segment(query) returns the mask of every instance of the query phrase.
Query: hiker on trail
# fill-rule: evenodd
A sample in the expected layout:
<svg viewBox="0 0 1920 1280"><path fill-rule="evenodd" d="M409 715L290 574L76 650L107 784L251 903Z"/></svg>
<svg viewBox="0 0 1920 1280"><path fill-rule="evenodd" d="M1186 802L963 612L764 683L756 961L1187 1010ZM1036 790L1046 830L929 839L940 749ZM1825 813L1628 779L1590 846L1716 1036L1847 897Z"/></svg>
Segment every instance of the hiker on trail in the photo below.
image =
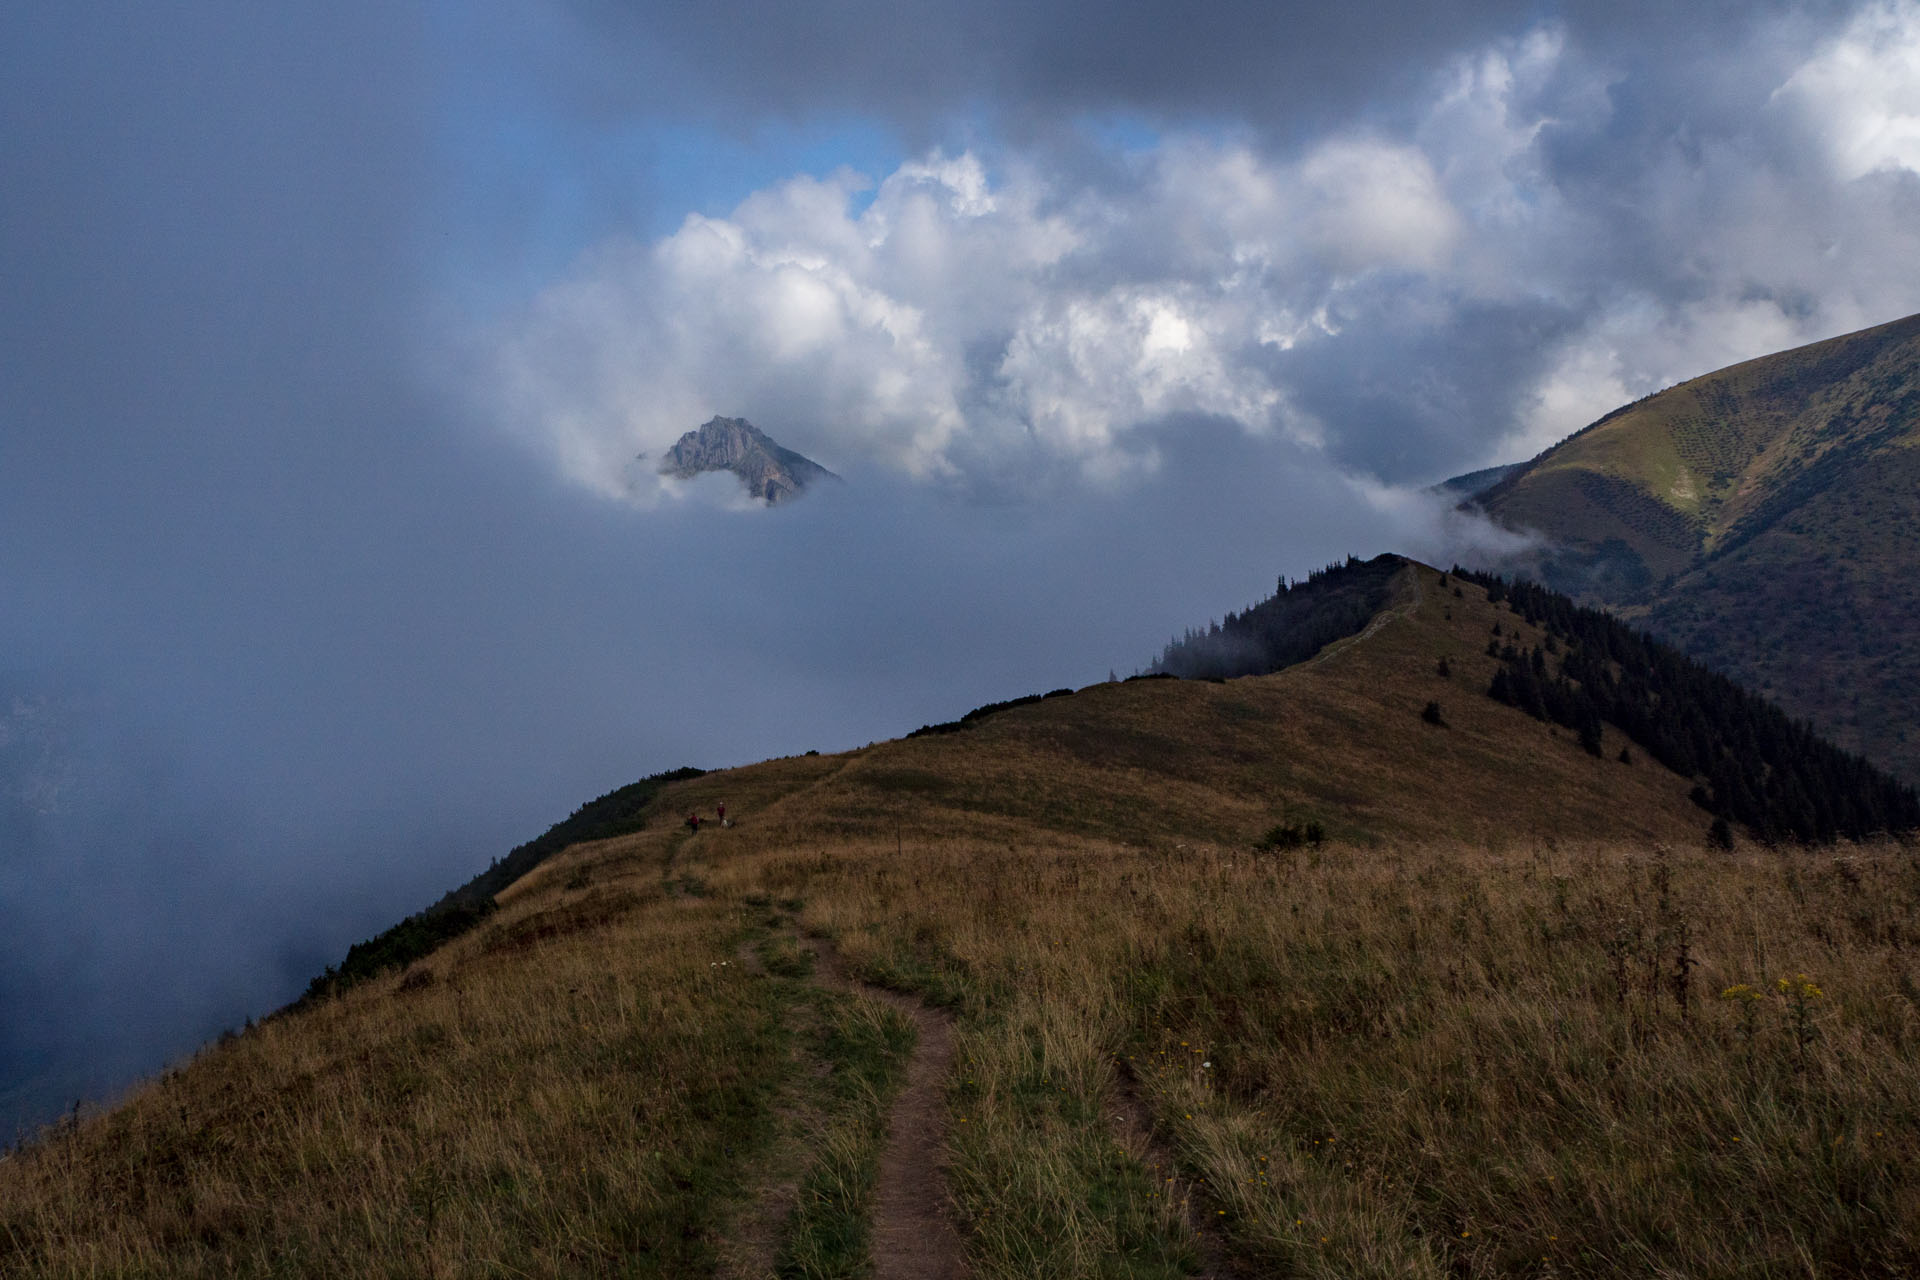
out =
<svg viewBox="0 0 1920 1280"><path fill-rule="evenodd" d="M726 806L724 802L719 802L716 807L716 816L723 826L726 825Z"/></svg>
<svg viewBox="0 0 1920 1280"><path fill-rule="evenodd" d="M690 813L687 818L686 822L691 832L697 833L701 822L700 816L696 813Z"/></svg>

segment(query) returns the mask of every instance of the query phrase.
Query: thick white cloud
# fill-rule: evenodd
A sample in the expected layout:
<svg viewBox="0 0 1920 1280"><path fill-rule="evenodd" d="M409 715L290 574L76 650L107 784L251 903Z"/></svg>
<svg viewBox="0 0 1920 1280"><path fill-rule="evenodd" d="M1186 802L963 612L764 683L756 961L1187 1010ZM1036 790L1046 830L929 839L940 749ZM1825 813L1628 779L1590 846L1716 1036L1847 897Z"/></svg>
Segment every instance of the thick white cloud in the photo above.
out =
<svg viewBox="0 0 1920 1280"><path fill-rule="evenodd" d="M1871 7L1799 60L1696 84L1683 65L1644 81L1580 48L1562 25L1538 25L1449 61L1397 126L1352 126L1278 149L1239 137L1179 132L1090 166L1052 165L1044 152L926 153L873 185L851 172L796 178L755 193L724 218L693 217L658 243L606 243L509 321L496 345L494 406L571 478L602 493L649 502L678 491L642 460L714 413L743 415L831 466L884 465L924 479L971 485L1135 482L1158 467L1168 432L1209 417L1317 451L1329 468L1403 482L1529 454L1631 398L1729 362L1905 314L1920 300L1920 189L1909 172L1920 146L1920 4Z"/></svg>
<svg viewBox="0 0 1920 1280"><path fill-rule="evenodd" d="M656 452L711 413L743 414L832 464L867 458L930 478L1018 463L1066 464L1099 481L1153 467L1154 448L1136 429L1171 415L1208 415L1312 439L1315 425L1285 411L1285 393L1254 358L1263 347L1285 348L1325 327L1325 291L1371 272L1440 269L1462 225L1419 149L1366 137L1328 140L1291 164L1270 163L1244 147L1179 140L1146 159L1139 187L1121 199L1056 186L1017 162L993 182L976 156L933 154L902 166L858 209L865 183L853 174L797 178L753 195L725 219L694 217L661 242L604 244L538 297L499 343L503 414L540 443L571 478L605 493L651 498L663 485L634 456Z"/></svg>
<svg viewBox="0 0 1920 1280"><path fill-rule="evenodd" d="M1307 220L1311 247L1327 262L1342 271L1363 271L1384 266L1431 271L1442 267L1460 234L1460 220L1438 182L1427 156L1415 148L1368 140L1338 140L1317 148L1300 167L1299 178L1310 209Z"/></svg>
<svg viewBox="0 0 1920 1280"><path fill-rule="evenodd" d="M1825 145L1836 173L1843 179L1853 180L1878 170L1899 169L1920 172L1920 2L1895 0L1870 6L1790 78L1777 95L1802 110Z"/></svg>

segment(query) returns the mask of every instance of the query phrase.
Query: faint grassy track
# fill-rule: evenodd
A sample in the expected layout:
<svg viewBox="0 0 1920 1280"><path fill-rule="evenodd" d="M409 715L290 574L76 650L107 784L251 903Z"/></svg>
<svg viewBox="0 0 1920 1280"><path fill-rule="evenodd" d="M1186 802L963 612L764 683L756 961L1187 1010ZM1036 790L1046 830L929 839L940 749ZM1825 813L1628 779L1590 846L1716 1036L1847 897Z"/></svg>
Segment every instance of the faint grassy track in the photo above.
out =
<svg viewBox="0 0 1920 1280"><path fill-rule="evenodd" d="M1365 642L1392 620L1411 618L1422 602L1424 595L1422 580L1417 570L1407 567L1398 574L1404 584L1401 593L1403 598L1396 607L1382 610L1362 631L1353 636L1328 644L1319 653L1302 665L1309 667L1320 665L1337 654Z"/></svg>
<svg viewBox="0 0 1920 1280"><path fill-rule="evenodd" d="M1200 1269L1189 1273L1193 1280L1238 1280L1249 1273L1232 1261L1222 1240L1206 1217L1205 1198L1198 1206L1194 1202L1196 1189L1182 1175L1172 1150L1158 1136L1151 1109L1142 1096L1138 1081L1129 1065L1116 1062L1117 1085L1109 1118L1117 1142L1154 1173L1157 1184L1168 1189L1163 1194L1179 1197L1181 1216L1200 1258Z"/></svg>

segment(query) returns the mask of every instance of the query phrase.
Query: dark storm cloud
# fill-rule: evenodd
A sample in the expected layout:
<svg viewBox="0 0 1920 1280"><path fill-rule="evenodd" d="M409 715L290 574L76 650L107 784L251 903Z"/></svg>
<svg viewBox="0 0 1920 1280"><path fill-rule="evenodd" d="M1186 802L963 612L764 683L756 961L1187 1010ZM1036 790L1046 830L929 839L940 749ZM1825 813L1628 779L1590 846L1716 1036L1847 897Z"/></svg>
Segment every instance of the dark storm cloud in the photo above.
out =
<svg viewBox="0 0 1920 1280"><path fill-rule="evenodd" d="M647 50L674 96L703 106L718 102L793 113L832 110L879 113L917 126L954 111L981 109L1010 116L1017 129L1064 112L1114 110L1267 118L1336 112L1407 82L1421 63L1523 20L1530 7L1522 3L1285 5L1250 0L1188 7L1159 3L941 3L905 6L874 2L794 6L772 3L690 7L594 3L579 6L596 34Z"/></svg>
<svg viewBox="0 0 1920 1280"><path fill-rule="evenodd" d="M1194 6L1144 0L1033 4L1007 0L947 0L904 6L873 0L794 6L774 2L684 6L582 0L574 6L590 42L614 50L592 82L600 103L670 104L739 121L765 113L852 112L886 117L923 136L937 137L952 113L985 112L1015 136L1048 133L1072 113L1120 111L1181 120L1204 118L1249 124L1283 138L1326 126L1363 109L1393 114L1444 60L1544 20L1566 21L1585 44L1639 66L1692 59L1725 47L1729 32L1786 12L1828 17L1846 10L1843 4L1735 3L1537 3L1521 0L1412 4L1394 0L1329 5L1238 0Z"/></svg>

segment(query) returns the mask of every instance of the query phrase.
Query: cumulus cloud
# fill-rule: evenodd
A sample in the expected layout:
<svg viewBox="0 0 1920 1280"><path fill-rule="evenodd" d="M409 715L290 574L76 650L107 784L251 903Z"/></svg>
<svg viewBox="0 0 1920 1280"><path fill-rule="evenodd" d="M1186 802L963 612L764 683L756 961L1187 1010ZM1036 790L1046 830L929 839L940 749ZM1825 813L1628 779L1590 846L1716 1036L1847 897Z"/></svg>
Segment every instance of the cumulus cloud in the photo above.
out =
<svg viewBox="0 0 1920 1280"><path fill-rule="evenodd" d="M852 172L796 177L755 193L724 217L695 216L655 243L616 238L593 250L495 334L491 407L580 485L647 504L678 492L640 462L713 413L743 414L834 467L874 461L924 480L1026 492L1060 483L1135 484L1155 473L1169 433L1198 414L1311 446L1326 468L1401 483L1532 453L1634 396L1720 365L1905 313L1917 295L1915 184L1889 177L1910 144L1918 6L1871 7L1791 66L1775 66L1786 36L1754 37L1756 77L1700 81L1681 63L1629 73L1557 20L1518 30L1443 60L1397 124L1349 125L1278 148L1249 135L1171 131L1076 168L1042 147L926 152L872 184ZM1688 125L1677 103L1695 90L1707 96ZM1837 186L1818 171L1831 162L1853 177ZM1811 119L1826 144L1801 146Z"/></svg>
<svg viewBox="0 0 1920 1280"><path fill-rule="evenodd" d="M1786 81L1776 94L1803 112L1823 143L1837 175L1848 181L1882 170L1920 171L1920 2L1893 0L1869 6Z"/></svg>
<svg viewBox="0 0 1920 1280"><path fill-rule="evenodd" d="M875 460L918 477L993 483L1009 474L1066 472L1101 484L1152 473L1157 463L1156 426L1189 414L1230 418L1251 432L1322 443L1326 424L1294 404L1270 357L1339 332L1330 306L1374 276L1446 275L1467 229L1430 157L1418 145L1363 133L1329 138L1288 159L1263 156L1246 144L1181 136L1135 158L1131 186L1121 191L1053 182L1019 155L992 177L979 155L934 152L903 165L871 190L858 175L801 176L753 195L725 218L689 217L678 231L650 245L620 238L594 249L497 336L497 413L539 445L572 479L599 492L652 502L675 487L634 464L713 413L742 413L833 465Z"/></svg>
<svg viewBox="0 0 1920 1280"><path fill-rule="evenodd" d="M1461 230L1459 217L1440 186L1428 157L1417 148L1368 140L1335 140L1316 149L1299 168L1299 183L1311 204L1307 221L1312 249L1339 272L1357 272L1392 267L1430 271L1442 268Z"/></svg>
<svg viewBox="0 0 1920 1280"><path fill-rule="evenodd" d="M832 465L875 460L919 477L986 478L1009 470L1064 464L1097 481L1153 469L1156 453L1143 425L1192 413L1232 418L1254 431L1313 432L1286 414L1285 394L1251 357L1264 346L1288 347L1315 329L1313 292L1298 289L1300 265L1325 280L1439 265L1458 236L1458 221L1419 150L1370 139L1335 139L1290 165L1269 164L1243 147L1185 142L1150 157L1128 201L1048 183L1032 165L1015 164L993 181L978 155L933 153L901 166L858 208L866 184L854 174L796 178L751 196L727 218L689 217L679 231L652 244L616 240L585 256L571 276L543 292L500 342L500 413L536 440L571 478L601 492L651 500L673 487L632 460L660 450L711 413L742 413Z"/></svg>

